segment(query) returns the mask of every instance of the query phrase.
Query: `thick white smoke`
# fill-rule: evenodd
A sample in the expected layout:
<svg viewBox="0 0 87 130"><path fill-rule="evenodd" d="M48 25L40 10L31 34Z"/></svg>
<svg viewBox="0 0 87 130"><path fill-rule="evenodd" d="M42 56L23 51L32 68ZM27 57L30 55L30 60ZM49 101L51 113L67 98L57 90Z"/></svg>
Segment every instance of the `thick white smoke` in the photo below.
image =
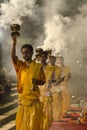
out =
<svg viewBox="0 0 87 130"><path fill-rule="evenodd" d="M35 16L35 12L37 7L36 3L35 5L36 0L10 0L9 2L7 1L2 2L4 3L0 3L0 38L2 53L2 55L0 51L0 56L2 57L2 61L0 58L2 64L2 68L6 76L8 77L12 76L12 78L15 74L15 72L12 65L10 53L11 53L11 42L13 41L10 41L11 38L9 30L11 24L17 24L21 25L24 21L23 22L23 18L28 17L26 18L33 19ZM24 43L23 42L23 38L21 38L20 42ZM19 50L21 49L18 49L18 54L19 52ZM18 44L19 45L18 43L17 48L18 48ZM8 74L9 71L9 76ZM4 30L5 29L7 30ZM22 33L21 34L22 36Z"/></svg>
<svg viewBox="0 0 87 130"><path fill-rule="evenodd" d="M44 15L45 20L44 27L45 41L44 39L43 44L43 45L39 47L41 47L45 50L47 49L51 49L54 51L52 52L58 53L63 50L66 49L65 36L66 29L67 25L68 24L70 23L70 19L67 17L64 18L60 13L59 15L59 11L63 8L61 7L66 7L66 2L65 4L64 0L59 1L55 0L47 0L47 1L45 0Z"/></svg>
<svg viewBox="0 0 87 130"><path fill-rule="evenodd" d="M39 45L45 49L53 49L53 52L58 53L56 52L61 52L64 57L65 61L70 67L72 75L71 83L70 86L75 89L78 89L82 87L84 90L84 86L86 88L87 75L86 71L87 67L87 35L86 37L87 31L87 4L86 0L71 0L73 1L67 0L43 0L42 5L38 7L37 7L36 3L35 5L36 0L24 0L26 1L18 0L10 0L10 3L5 3L1 5L1 8L2 14L0 17L0 25L6 27L15 22L19 23L20 25L23 21L22 17L27 16L32 19L36 19L36 21L40 21L39 25L32 20L31 22L27 20L30 23L23 23L24 28L22 28L23 33L21 36L25 36L22 38L23 37L20 38L20 42L22 42L26 43L28 40L30 44L30 38L32 39L32 43L36 42L35 46L39 47ZM3 45L2 46L4 51L4 57L8 55L7 54L9 46L5 50L4 45L8 41L9 43L9 39L5 37L5 40ZM6 60L7 60L7 56L3 61L4 61L5 59L4 65L9 63ZM34 12L37 11L36 8L38 8L38 12ZM39 16L37 18L36 14L37 15Z"/></svg>
<svg viewBox="0 0 87 130"><path fill-rule="evenodd" d="M52 1L54 0L48 1L50 0L46 1L45 2L46 6L44 8L45 21L44 26L44 30L45 38L41 47L44 49L52 49L55 53L67 50L69 51L70 51L70 47L69 50L68 50L68 46L72 47L71 48L78 45L80 47L79 50L76 46L77 52L81 54L80 49L82 49L83 48L86 41L86 30L85 25L86 27L86 23L87 15L86 17L87 12L86 5L81 6L80 10L78 7L77 11L78 9L80 13L72 17L64 16L59 12L63 9L64 10L67 6L66 2L64 0L58 1L56 0ZM75 50L72 50L72 54L74 51ZM84 33L83 37L82 34L82 33ZM83 42L84 40L84 44ZM76 55L78 55L77 53ZM80 36L82 37L79 37ZM77 57L78 59L78 56Z"/></svg>
<svg viewBox="0 0 87 130"><path fill-rule="evenodd" d="M70 23L70 19L67 17L63 17L62 15L58 14L55 15L54 13L54 16L50 18L46 21L44 29L45 29L45 33L46 39L44 41L44 45L41 47L44 49L51 49L54 51L52 52L59 53L61 51L65 50L67 49L66 45L66 41L65 37L66 39L65 35L67 27Z"/></svg>
<svg viewBox="0 0 87 130"><path fill-rule="evenodd" d="M65 56L66 55L70 58L69 56L73 56L75 54L74 58L73 59L71 62L73 62L74 59L75 64L76 62L76 61L80 59L81 61L82 55L81 50L85 48L87 39L86 40L86 35L87 29L86 31L87 15L87 4L82 5L79 9L78 7L77 9L79 13L75 15L72 17L66 16L68 15L64 16L60 13L60 10L65 9L67 7L68 7L66 2L63 0L59 2L60 1L54 0L47 0L49 1L45 1L45 6L43 11L44 11L44 30L45 37L43 41L43 42L40 47L44 48L45 49L53 49L53 50L55 53L63 51ZM65 51L69 52L69 54L69 55L66 52L65 54Z"/></svg>
<svg viewBox="0 0 87 130"><path fill-rule="evenodd" d="M85 70L87 69L87 61L86 63L87 57L87 51L86 53L87 47L87 35L86 37L87 31L87 3L83 4L79 6L79 1L75 12L71 8L70 13L73 12L73 13L71 16L66 14L67 15L63 15L63 13L61 13L61 9L62 10L66 12L66 7L70 7L69 6L65 0L60 1L60 2L56 0L45 0L44 13L44 33L45 37L42 44L39 46L37 47L41 47L44 49L51 49L53 50L53 54L60 52L61 52L64 57L65 61L65 62L69 67L70 65L71 73L72 77L70 87L71 85L71 89L75 89L81 92L82 92L82 87L85 91L86 87L86 79L87 75ZM71 3L72 5L72 2Z"/></svg>
<svg viewBox="0 0 87 130"><path fill-rule="evenodd" d="M24 21L22 21L22 17L26 16L31 17L34 15L35 9L35 4L36 0L23 0L25 1L21 0L10 0L10 2L6 2L1 4L1 10L0 8L1 12L0 21L0 26L4 27L5 27L5 28L10 26L8 25L14 24L15 23L20 24Z"/></svg>

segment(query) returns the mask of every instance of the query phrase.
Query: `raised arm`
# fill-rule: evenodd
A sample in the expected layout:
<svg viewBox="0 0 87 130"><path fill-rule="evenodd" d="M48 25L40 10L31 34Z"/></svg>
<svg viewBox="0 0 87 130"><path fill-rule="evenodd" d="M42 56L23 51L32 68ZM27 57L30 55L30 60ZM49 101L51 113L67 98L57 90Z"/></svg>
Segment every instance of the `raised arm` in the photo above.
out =
<svg viewBox="0 0 87 130"><path fill-rule="evenodd" d="M16 38L12 38L13 42L12 47L11 55L13 63L16 63L17 61L16 51L16 47L17 39Z"/></svg>

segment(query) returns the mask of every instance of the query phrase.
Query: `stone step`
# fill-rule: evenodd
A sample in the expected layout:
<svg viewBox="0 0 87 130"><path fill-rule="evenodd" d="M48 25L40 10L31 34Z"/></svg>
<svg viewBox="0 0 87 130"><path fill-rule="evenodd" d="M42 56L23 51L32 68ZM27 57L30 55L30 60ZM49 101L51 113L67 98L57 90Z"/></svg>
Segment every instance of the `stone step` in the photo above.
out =
<svg viewBox="0 0 87 130"><path fill-rule="evenodd" d="M9 102L3 105L2 107L3 109L9 106L15 104L13 103L17 103L17 100L13 100L12 102Z"/></svg>
<svg viewBox="0 0 87 130"><path fill-rule="evenodd" d="M17 88L11 88L11 92L9 93L13 94L11 93L16 93L17 92Z"/></svg>
<svg viewBox="0 0 87 130"><path fill-rule="evenodd" d="M10 95L11 97L18 96L18 93L16 92L14 93L10 93Z"/></svg>
<svg viewBox="0 0 87 130"><path fill-rule="evenodd" d="M11 90L17 90L17 86L13 86L12 85Z"/></svg>
<svg viewBox="0 0 87 130"><path fill-rule="evenodd" d="M3 97L0 97L0 103L3 105L7 103L12 102L16 99L18 98L18 93L16 92L11 93L13 92L8 93L10 94L7 93L1 96Z"/></svg>
<svg viewBox="0 0 87 130"><path fill-rule="evenodd" d="M15 109L12 109L5 113L1 115L0 116L0 127L6 124L10 121L15 119L16 114L17 110L17 108L13 108Z"/></svg>
<svg viewBox="0 0 87 130"><path fill-rule="evenodd" d="M11 88L11 92L9 93L13 93L17 92L17 87L16 86L12 86Z"/></svg>
<svg viewBox="0 0 87 130"><path fill-rule="evenodd" d="M9 130L16 130L16 127L14 126L8 129Z"/></svg>
<svg viewBox="0 0 87 130"><path fill-rule="evenodd" d="M0 128L0 130L16 130L15 127L15 120L12 120L10 121L6 124Z"/></svg>
<svg viewBox="0 0 87 130"><path fill-rule="evenodd" d="M11 83L12 86L17 86L17 83Z"/></svg>
<svg viewBox="0 0 87 130"><path fill-rule="evenodd" d="M0 130L16 130L15 127L15 120L17 109L17 97L18 99L17 87L16 83L12 84L11 85L11 92L8 94L3 95L2 99L1 99L3 102L0 107Z"/></svg>
<svg viewBox="0 0 87 130"><path fill-rule="evenodd" d="M5 104L0 107L0 115L1 115L17 107L17 100L13 100L12 102L9 102Z"/></svg>
<svg viewBox="0 0 87 130"><path fill-rule="evenodd" d="M18 99L18 94L16 93L12 94L10 96L14 101L14 99Z"/></svg>

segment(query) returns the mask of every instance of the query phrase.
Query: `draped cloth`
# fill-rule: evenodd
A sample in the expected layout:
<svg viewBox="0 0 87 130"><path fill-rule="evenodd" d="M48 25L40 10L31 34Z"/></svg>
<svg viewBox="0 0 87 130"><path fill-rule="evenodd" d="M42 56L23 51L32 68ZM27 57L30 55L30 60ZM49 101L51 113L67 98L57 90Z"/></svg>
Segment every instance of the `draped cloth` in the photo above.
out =
<svg viewBox="0 0 87 130"><path fill-rule="evenodd" d="M43 121L43 130L49 130L50 125L51 126L53 119L53 109L52 105L53 99L51 89L52 88L48 87L50 79L53 78L56 80L60 77L60 75L61 69L56 66L48 65L47 65L44 70L46 79L46 83L40 87L40 100L43 104L43 112L44 116ZM53 73L54 71L54 77L52 77Z"/></svg>
<svg viewBox="0 0 87 130"><path fill-rule="evenodd" d="M71 77L70 70L70 68L65 66L65 67L62 68L62 72L65 76L65 78L63 82L62 81L60 85L61 87L62 94L63 100L63 114L67 112L67 111L70 107L71 103L71 94L69 89L68 82Z"/></svg>
<svg viewBox="0 0 87 130"><path fill-rule="evenodd" d="M43 108L42 104L38 101L35 102L35 101L30 105L19 105L18 107L16 119L16 130L42 130L43 112L42 110Z"/></svg>
<svg viewBox="0 0 87 130"><path fill-rule="evenodd" d="M39 89L37 85L34 87L36 88L34 92L31 88L32 88L32 78L34 78L34 77L40 80L45 81L45 76L41 66L41 64L37 63L36 64L33 60L28 67L25 63L25 62L22 61L18 59L16 64L14 64L15 69L17 74L18 80L18 87L17 85L18 91L18 108L16 118L16 130L42 130L42 126L43 112L43 106L41 102L39 100L40 92L39 94Z"/></svg>
<svg viewBox="0 0 87 130"><path fill-rule="evenodd" d="M52 103L53 117L53 121L58 121L62 118L63 110L62 111L63 107L63 101L61 89L59 85L55 83L53 84L52 85L51 89L53 101ZM55 66L55 74L54 72L55 76L56 82L60 79L62 70L61 67Z"/></svg>
<svg viewBox="0 0 87 130"><path fill-rule="evenodd" d="M52 92L53 100L52 104L53 112L53 121L58 121L62 119L63 111L63 100L62 93L60 89L60 86L53 86L51 90Z"/></svg>

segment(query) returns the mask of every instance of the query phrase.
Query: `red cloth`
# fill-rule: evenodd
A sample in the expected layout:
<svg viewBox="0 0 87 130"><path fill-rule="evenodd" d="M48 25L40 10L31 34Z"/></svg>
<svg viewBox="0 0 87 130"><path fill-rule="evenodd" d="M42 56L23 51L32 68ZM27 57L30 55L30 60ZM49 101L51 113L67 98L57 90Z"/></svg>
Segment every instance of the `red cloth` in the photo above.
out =
<svg viewBox="0 0 87 130"><path fill-rule="evenodd" d="M51 127L50 130L87 130L87 124L76 124L78 118L81 111L81 108L72 108L70 113L68 114L70 115L65 114L62 119L62 121L57 122L53 122Z"/></svg>
<svg viewBox="0 0 87 130"><path fill-rule="evenodd" d="M59 124L60 123L57 124L56 122L54 125L53 123L50 129L51 130L87 130L87 124L71 124L67 123L69 124L63 124L65 123Z"/></svg>

